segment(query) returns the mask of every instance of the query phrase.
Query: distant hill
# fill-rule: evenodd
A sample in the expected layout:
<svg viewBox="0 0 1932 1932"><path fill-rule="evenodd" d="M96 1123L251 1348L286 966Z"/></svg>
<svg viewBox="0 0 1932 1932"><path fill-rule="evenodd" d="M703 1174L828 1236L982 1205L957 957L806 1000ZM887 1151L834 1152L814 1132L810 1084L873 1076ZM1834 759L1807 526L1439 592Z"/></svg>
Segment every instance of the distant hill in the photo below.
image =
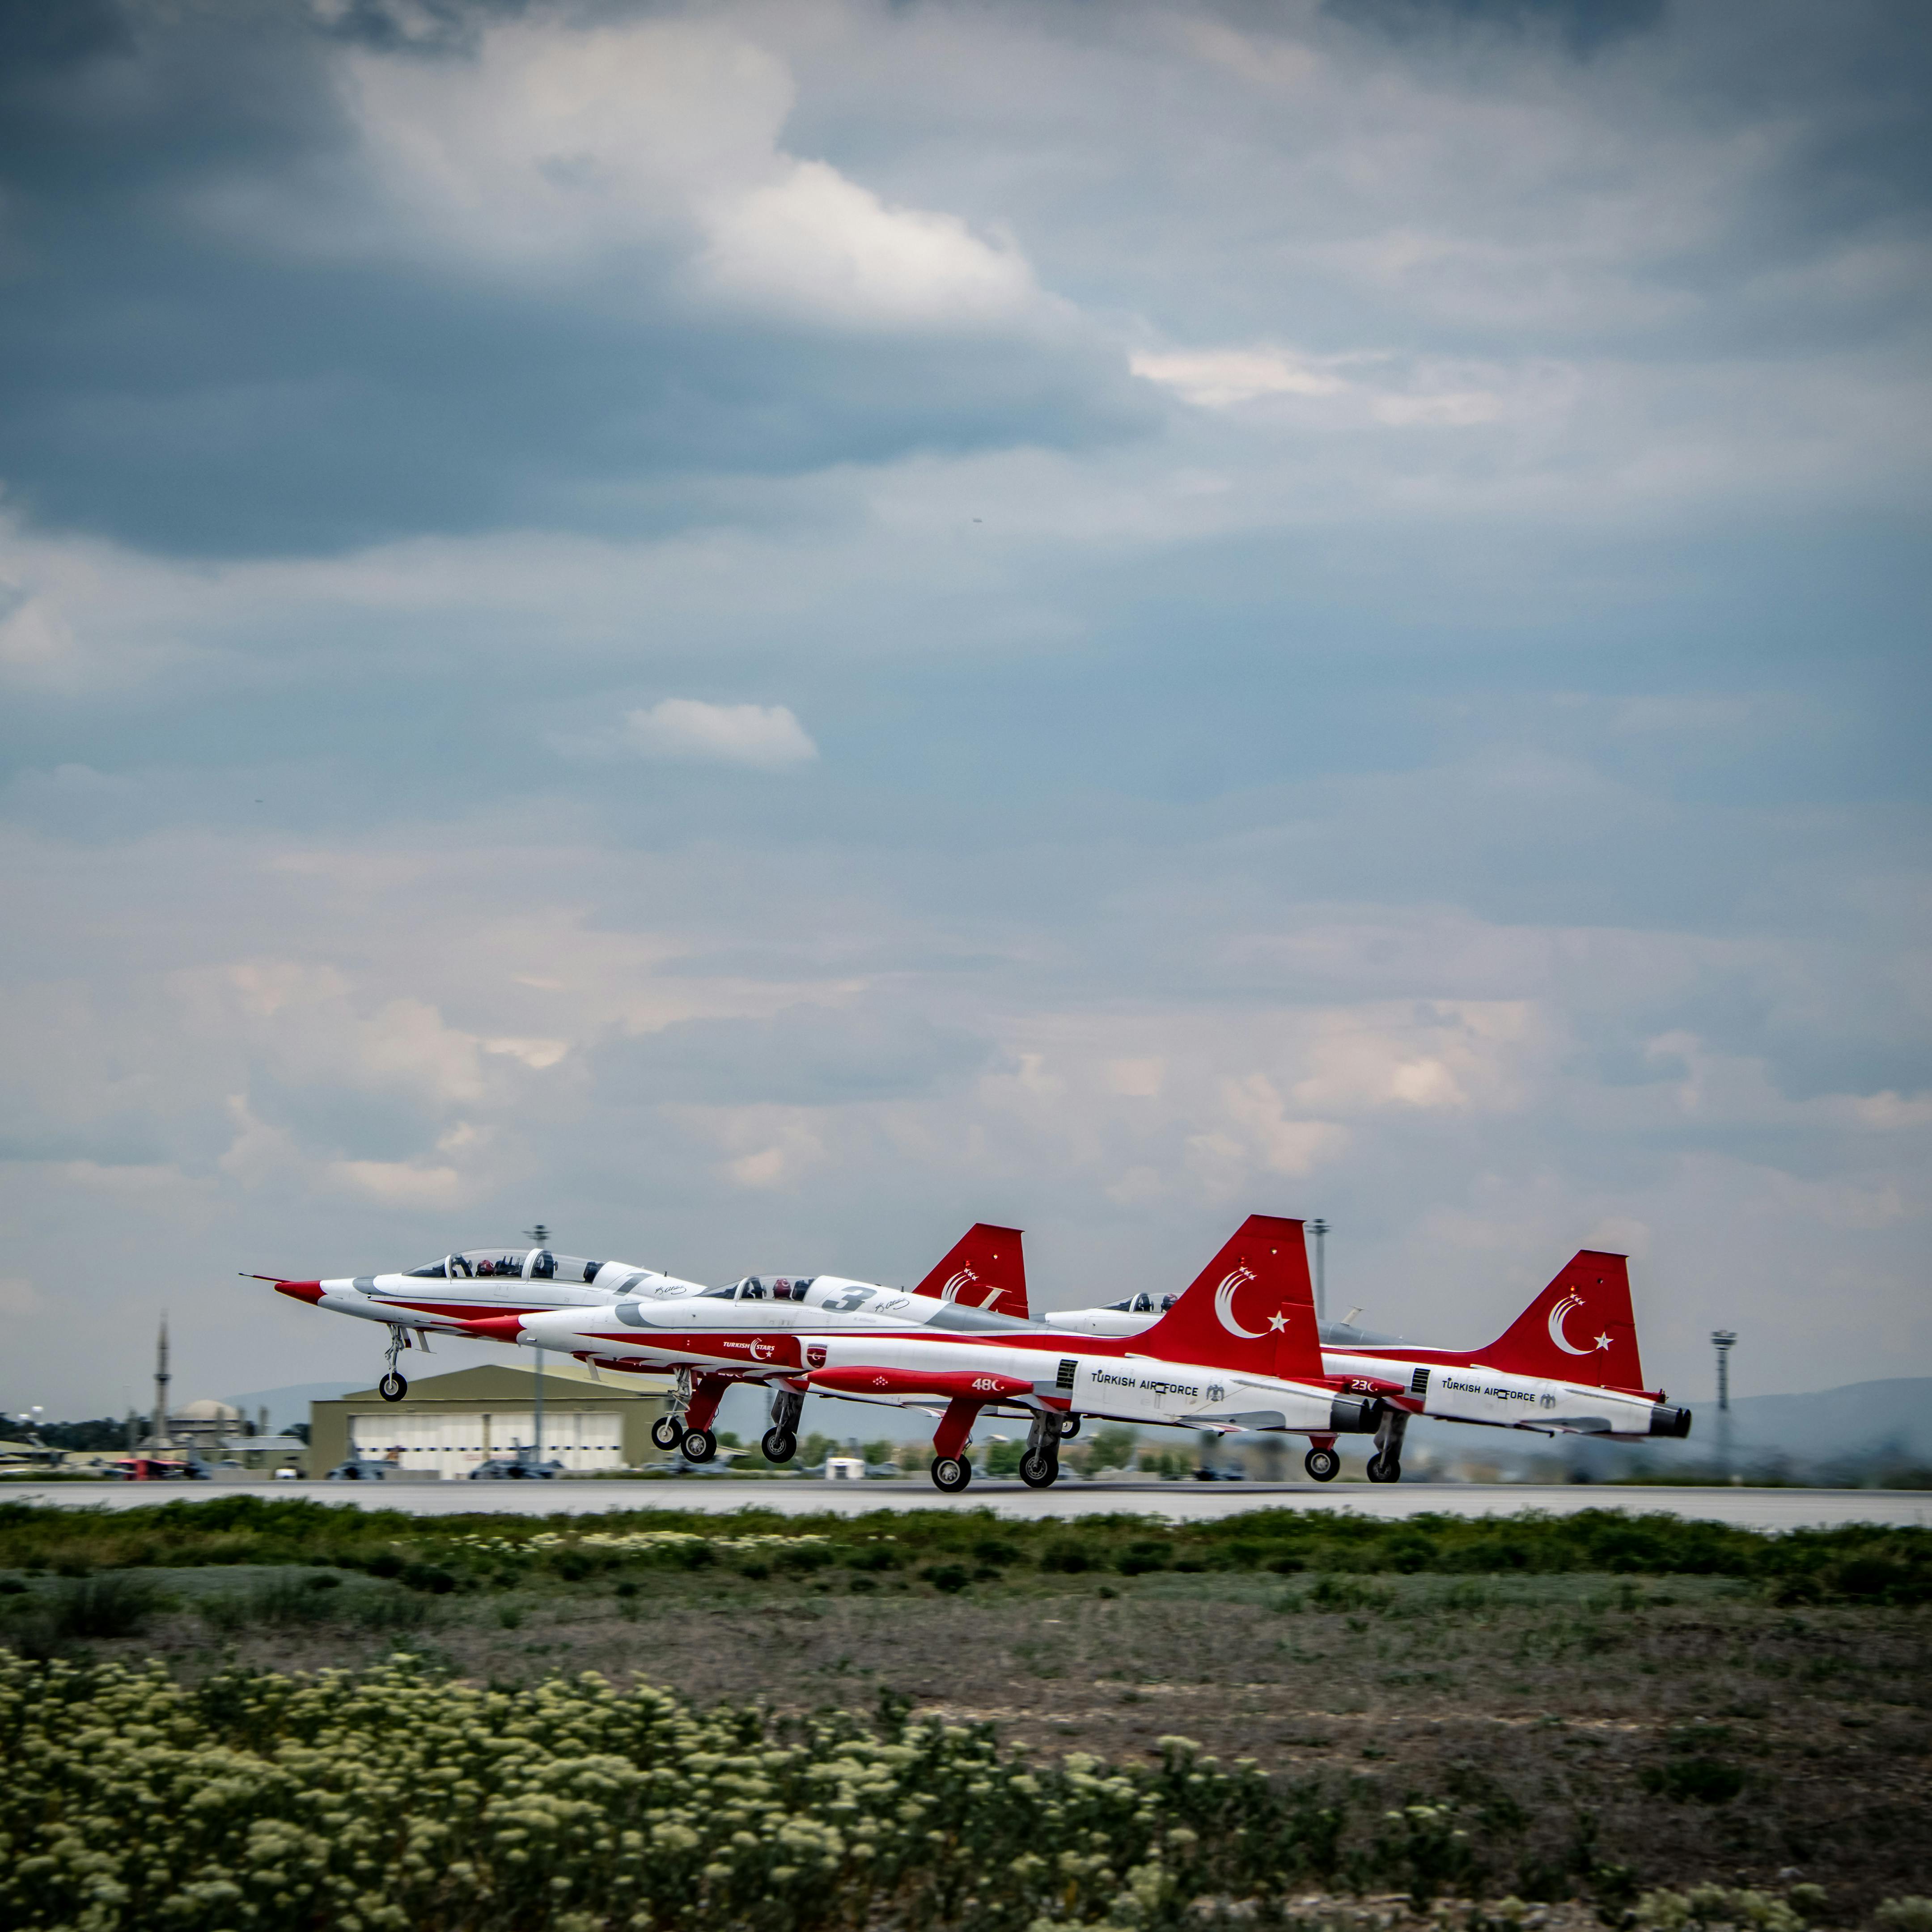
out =
<svg viewBox="0 0 1932 1932"><path fill-rule="evenodd" d="M279 1432L293 1424L308 1422L310 1402L336 1399L366 1384L364 1382L332 1382L297 1384L233 1395L224 1398L253 1421L258 1408L265 1406L268 1408L271 1432Z"/></svg>
<svg viewBox="0 0 1932 1932"><path fill-rule="evenodd" d="M1932 1463L1932 1377L1870 1381L1802 1394L1753 1396L1738 1398L1732 1403L1733 1438L1740 1448L1775 1449L1801 1459L1858 1455L1890 1450L1924 1463ZM1717 1412L1714 1402L1696 1403L1696 1438L1708 1448L1717 1441Z"/></svg>

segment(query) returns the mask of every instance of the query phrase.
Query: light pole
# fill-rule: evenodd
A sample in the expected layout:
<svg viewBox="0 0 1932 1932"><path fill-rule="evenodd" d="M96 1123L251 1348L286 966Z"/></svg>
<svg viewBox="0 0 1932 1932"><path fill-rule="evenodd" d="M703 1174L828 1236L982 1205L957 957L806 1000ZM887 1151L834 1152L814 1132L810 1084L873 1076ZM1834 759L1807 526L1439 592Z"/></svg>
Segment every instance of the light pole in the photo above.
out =
<svg viewBox="0 0 1932 1932"><path fill-rule="evenodd" d="M543 1458L543 1418L544 1386L543 1351L538 1347L533 1351L536 1362L533 1408L533 1471L541 1470ZM539 1221L525 1232L527 1238L538 1247L547 1246L550 1236L546 1225Z"/></svg>
<svg viewBox="0 0 1932 1932"><path fill-rule="evenodd" d="M1729 1352L1738 1340L1736 1331L1722 1329L1712 1331L1711 1339L1716 1352L1716 1382L1718 1418L1718 1443L1720 1459L1726 1474L1730 1474L1732 1444L1728 1367Z"/></svg>
<svg viewBox="0 0 1932 1932"><path fill-rule="evenodd" d="M1324 1219L1318 1217L1310 1224L1316 1244L1315 1295L1318 1324L1325 1318L1325 1239L1329 1227Z"/></svg>

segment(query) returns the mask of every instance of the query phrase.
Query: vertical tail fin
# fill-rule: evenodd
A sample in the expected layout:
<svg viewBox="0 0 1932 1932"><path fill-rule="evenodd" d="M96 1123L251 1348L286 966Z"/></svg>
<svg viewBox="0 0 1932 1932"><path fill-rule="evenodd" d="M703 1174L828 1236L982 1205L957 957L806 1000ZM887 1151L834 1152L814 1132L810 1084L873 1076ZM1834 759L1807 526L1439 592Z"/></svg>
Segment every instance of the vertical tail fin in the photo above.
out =
<svg viewBox="0 0 1932 1932"><path fill-rule="evenodd" d="M1300 1220L1252 1215L1161 1319L1133 1340L1132 1352L1237 1372L1316 1382L1324 1375L1302 1223Z"/></svg>
<svg viewBox="0 0 1932 1932"><path fill-rule="evenodd" d="M1022 1230L982 1223L976 1223L920 1282L915 1293L1025 1319L1029 1316Z"/></svg>
<svg viewBox="0 0 1932 1932"><path fill-rule="evenodd" d="M1474 1354L1474 1363L1502 1371L1545 1377L1592 1386L1640 1390L1645 1388L1624 1256L1583 1250L1579 1252L1497 1341Z"/></svg>

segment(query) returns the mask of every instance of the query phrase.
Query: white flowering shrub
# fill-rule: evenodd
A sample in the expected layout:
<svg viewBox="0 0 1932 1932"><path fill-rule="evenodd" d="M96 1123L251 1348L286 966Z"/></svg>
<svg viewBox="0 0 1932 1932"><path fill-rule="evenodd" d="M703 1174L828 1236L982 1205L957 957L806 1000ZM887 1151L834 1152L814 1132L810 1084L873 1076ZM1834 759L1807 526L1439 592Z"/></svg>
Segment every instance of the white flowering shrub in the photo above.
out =
<svg viewBox="0 0 1932 1932"><path fill-rule="evenodd" d="M1160 1767L1120 1772L1078 1754L1048 1772L1003 1756L985 1733L934 1723L872 1734L841 1715L783 1723L748 1709L698 1712L648 1687L621 1692L594 1675L504 1692L432 1678L404 1658L365 1673L223 1675L196 1688L172 1682L160 1666L32 1664L0 1653L0 1922L15 1932L239 1932L328 1926L334 1932L602 1932L600 1928L934 1924L1021 1932L1038 1918L1149 1927L1206 1888L1264 1893L1310 1870L1308 1852L1333 1840L1304 1830L1304 1795L1277 1792L1250 1767L1222 1771L1182 1740L1167 1740Z"/></svg>

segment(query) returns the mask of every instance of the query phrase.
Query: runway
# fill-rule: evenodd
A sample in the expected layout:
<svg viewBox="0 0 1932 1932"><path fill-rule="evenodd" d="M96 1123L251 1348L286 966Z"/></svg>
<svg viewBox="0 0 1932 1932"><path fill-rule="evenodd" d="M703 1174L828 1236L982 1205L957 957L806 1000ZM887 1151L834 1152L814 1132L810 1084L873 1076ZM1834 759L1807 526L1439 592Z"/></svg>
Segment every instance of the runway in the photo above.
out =
<svg viewBox="0 0 1932 1932"><path fill-rule="evenodd" d="M192 1505L248 1492L270 1501L309 1498L338 1506L417 1514L588 1515L655 1509L724 1514L752 1508L795 1516L833 1511L848 1516L878 1510L982 1510L1016 1520L1131 1513L1171 1522L1215 1520L1261 1509L1322 1510L1391 1520L1432 1513L1473 1517L1610 1509L1632 1514L1661 1513L1766 1532L1862 1522L1899 1527L1932 1525L1932 1491L1418 1484L1399 1486L1108 1482L1073 1484L1038 1492L1015 1482L980 1480L963 1496L946 1497L922 1479L858 1482L784 1479L760 1481L694 1477L656 1480L562 1480L541 1483L454 1483L406 1480L362 1484L4 1483L0 1498L58 1507L122 1509L178 1502Z"/></svg>

